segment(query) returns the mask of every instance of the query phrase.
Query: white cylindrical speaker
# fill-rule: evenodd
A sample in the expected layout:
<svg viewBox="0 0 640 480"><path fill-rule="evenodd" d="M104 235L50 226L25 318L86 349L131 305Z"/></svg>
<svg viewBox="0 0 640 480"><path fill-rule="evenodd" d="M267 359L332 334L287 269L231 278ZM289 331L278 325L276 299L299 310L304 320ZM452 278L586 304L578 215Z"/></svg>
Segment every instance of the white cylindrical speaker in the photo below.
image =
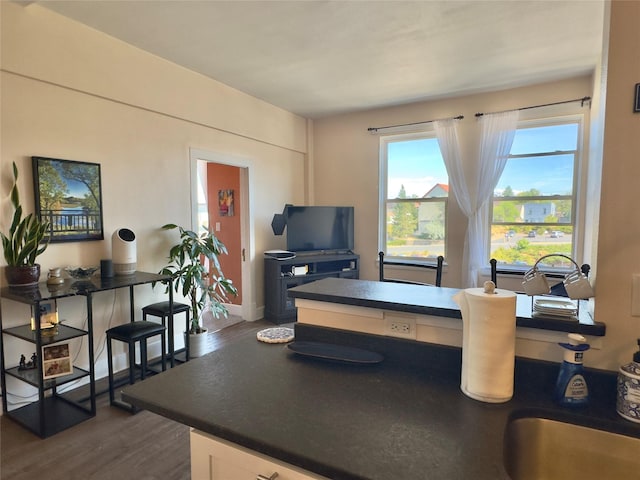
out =
<svg viewBox="0 0 640 480"><path fill-rule="evenodd" d="M135 273L137 266L136 237L132 230L126 228L122 228L115 231L112 236L112 254L113 268L115 275L129 275Z"/></svg>

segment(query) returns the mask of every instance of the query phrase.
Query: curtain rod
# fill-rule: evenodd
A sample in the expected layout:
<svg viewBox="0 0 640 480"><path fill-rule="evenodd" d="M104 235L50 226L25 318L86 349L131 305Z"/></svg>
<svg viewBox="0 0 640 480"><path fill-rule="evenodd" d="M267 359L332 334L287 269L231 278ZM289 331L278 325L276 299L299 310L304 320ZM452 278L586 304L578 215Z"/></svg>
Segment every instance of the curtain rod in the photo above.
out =
<svg viewBox="0 0 640 480"><path fill-rule="evenodd" d="M367 130L372 133L376 133L379 130L391 128L395 128L412 126L417 125L426 124L441 120L460 120L464 118L463 114L458 116L442 119L429 120L425 121L411 123L395 125L379 127L369 127Z"/></svg>
<svg viewBox="0 0 640 480"><path fill-rule="evenodd" d="M519 111L542 107L551 106L569 103L577 102L581 102L581 106L584 106L585 102L590 102L591 98L592 97L586 96L584 97L570 100L562 101L551 103L537 105L502 111L496 112L491 113L502 113L514 111ZM478 117L485 115L485 113L476 113L475 116Z"/></svg>

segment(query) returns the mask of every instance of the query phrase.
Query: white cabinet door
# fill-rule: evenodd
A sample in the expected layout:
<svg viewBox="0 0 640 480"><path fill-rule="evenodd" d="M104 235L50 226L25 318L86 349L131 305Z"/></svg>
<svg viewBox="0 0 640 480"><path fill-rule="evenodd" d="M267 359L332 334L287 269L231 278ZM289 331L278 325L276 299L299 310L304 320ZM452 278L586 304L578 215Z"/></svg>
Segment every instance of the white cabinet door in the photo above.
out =
<svg viewBox="0 0 640 480"><path fill-rule="evenodd" d="M282 480L328 480L323 477L287 464L197 430L192 429L190 434L191 450L191 480L261 480L265 479Z"/></svg>

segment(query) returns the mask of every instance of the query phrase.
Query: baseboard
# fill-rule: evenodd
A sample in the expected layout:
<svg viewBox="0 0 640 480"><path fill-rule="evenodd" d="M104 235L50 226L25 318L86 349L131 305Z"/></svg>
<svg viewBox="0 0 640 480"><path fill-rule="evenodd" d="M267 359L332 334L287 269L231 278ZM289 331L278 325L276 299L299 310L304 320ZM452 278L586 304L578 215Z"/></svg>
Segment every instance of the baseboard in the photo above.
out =
<svg viewBox="0 0 640 480"><path fill-rule="evenodd" d="M233 315L242 317L242 305L230 304L224 304L227 309L230 315Z"/></svg>

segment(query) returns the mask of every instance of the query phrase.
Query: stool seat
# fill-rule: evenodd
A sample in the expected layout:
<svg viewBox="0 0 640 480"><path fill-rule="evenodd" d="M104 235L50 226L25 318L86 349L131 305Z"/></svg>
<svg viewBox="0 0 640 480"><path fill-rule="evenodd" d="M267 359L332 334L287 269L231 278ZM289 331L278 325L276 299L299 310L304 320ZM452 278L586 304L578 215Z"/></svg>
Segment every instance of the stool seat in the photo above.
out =
<svg viewBox="0 0 640 480"><path fill-rule="evenodd" d="M112 328L106 331L109 336L114 339L126 342L131 341L135 341L162 333L164 332L165 328L163 325L153 322L145 321L136 321L129 323L120 325Z"/></svg>
<svg viewBox="0 0 640 480"><path fill-rule="evenodd" d="M147 314L159 317L167 316L170 312L170 302L168 301L153 304L143 307L142 311ZM173 302L173 314L189 311L190 307L189 305L181 303Z"/></svg>
<svg viewBox="0 0 640 480"><path fill-rule="evenodd" d="M106 342L107 350L109 390L110 404L130 411L133 413L137 412L137 408L122 401L115 398L115 384L114 375L112 341L115 340L125 343L128 347L128 358L129 384L135 383L135 370L138 366L135 362L135 346L138 342L140 350L140 377L143 381L146 376L148 368L147 363L147 340L152 337L158 335L160 336L161 350L161 357L162 371L166 371L165 346L165 326L154 322L144 321L134 321L132 322L120 325L111 328L106 331Z"/></svg>

